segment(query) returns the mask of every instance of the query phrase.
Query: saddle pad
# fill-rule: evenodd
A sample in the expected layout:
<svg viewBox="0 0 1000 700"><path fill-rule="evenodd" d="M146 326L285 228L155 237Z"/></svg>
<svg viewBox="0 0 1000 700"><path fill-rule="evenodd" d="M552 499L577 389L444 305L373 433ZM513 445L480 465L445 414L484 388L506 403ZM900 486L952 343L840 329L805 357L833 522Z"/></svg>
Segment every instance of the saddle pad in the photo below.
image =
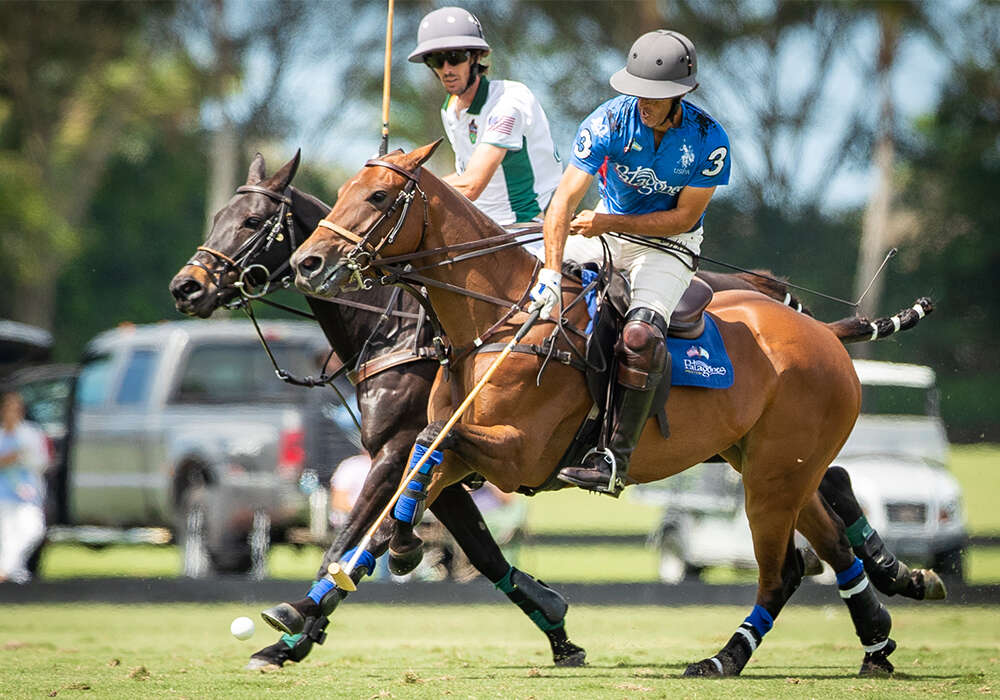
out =
<svg viewBox="0 0 1000 700"><path fill-rule="evenodd" d="M671 372L671 383L676 386L692 386L706 388L723 389L731 387L734 381L733 368L717 326L711 314L705 313L705 330L697 339L686 339L668 336L667 347L672 357Z"/></svg>

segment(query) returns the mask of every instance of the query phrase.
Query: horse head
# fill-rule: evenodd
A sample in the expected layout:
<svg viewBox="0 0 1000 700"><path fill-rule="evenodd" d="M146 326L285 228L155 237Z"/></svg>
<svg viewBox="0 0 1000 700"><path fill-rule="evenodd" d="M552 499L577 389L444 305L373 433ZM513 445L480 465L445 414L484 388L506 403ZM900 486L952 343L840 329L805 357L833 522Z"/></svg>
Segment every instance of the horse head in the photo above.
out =
<svg viewBox="0 0 1000 700"><path fill-rule="evenodd" d="M300 151L270 177L266 176L264 159L258 152L250 165L246 182L223 208L215 214L212 227L204 243L174 277L169 286L176 308L183 313L204 318L210 316L216 308L233 300L241 291L265 290L274 274L289 258L293 244L290 232L285 230L291 205L288 189L300 162Z"/></svg>
<svg viewBox="0 0 1000 700"><path fill-rule="evenodd" d="M312 234L292 256L291 264L296 273L296 285L302 291L313 296L330 297L353 282L358 285L367 286L361 276L377 258L409 253L419 249L427 226L429 213L427 198L420 185L421 167L431 156L440 143L441 139L408 153L398 150L380 159L369 160L362 169L340 188L336 204Z"/></svg>

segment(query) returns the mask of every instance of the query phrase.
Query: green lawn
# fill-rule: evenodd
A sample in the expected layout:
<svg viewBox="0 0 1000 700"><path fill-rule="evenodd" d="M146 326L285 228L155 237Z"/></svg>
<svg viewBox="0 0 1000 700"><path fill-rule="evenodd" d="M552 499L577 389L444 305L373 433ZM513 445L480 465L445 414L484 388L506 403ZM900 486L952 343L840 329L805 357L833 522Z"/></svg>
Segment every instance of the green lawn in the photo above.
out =
<svg viewBox="0 0 1000 700"><path fill-rule="evenodd" d="M953 445L950 467L962 487L969 529L971 534L990 535L1000 535L1000 509L996 506L1000 498L1000 445Z"/></svg>
<svg viewBox="0 0 1000 700"><path fill-rule="evenodd" d="M512 606L429 607L417 606L345 606L337 611L328 641L303 662L269 674L242 670L250 653L276 639L273 631L261 629L251 641L238 642L227 633L230 620L239 614L257 618L257 610L243 605L167 605L118 607L106 605L26 605L8 609L0 619L0 695L7 698L72 697L101 698L142 697L187 698L229 697L460 698L741 698L809 697L846 698L980 697L1000 691L1000 612L995 608L907 608L894 612L895 678L859 679L856 674L862 655L844 607L787 609L738 680L682 679L686 664L716 652L748 611L738 607L694 607L571 608L567 623L572 639L589 650L587 668L554 669L544 637Z"/></svg>

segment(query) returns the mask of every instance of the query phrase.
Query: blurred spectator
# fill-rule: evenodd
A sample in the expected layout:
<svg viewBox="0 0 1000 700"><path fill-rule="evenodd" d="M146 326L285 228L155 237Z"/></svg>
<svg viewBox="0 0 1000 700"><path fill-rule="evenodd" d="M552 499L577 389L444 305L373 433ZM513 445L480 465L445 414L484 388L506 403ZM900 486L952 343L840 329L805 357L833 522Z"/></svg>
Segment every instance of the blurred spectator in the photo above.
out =
<svg viewBox="0 0 1000 700"><path fill-rule="evenodd" d="M50 462L45 434L35 425L24 420L25 407L22 397L16 392L6 392L0 398L0 582L9 580L18 583L26 583L32 578L26 566L27 558L45 536L44 493L42 474Z"/></svg>
<svg viewBox="0 0 1000 700"><path fill-rule="evenodd" d="M350 512L354 504L361 492L366 478L371 468L371 459L366 451L343 460L337 465L330 482L330 523L336 532L345 526Z"/></svg>

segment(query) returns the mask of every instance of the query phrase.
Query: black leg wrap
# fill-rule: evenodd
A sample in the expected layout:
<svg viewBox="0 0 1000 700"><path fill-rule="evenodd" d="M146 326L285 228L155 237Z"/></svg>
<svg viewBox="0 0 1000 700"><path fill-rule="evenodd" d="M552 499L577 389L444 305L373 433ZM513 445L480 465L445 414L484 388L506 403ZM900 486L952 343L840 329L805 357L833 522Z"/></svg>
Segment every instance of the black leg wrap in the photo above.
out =
<svg viewBox="0 0 1000 700"><path fill-rule="evenodd" d="M569 641L564 622L568 604L560 593L530 575L511 566L508 574L495 585L534 622L545 634L550 644L555 665L565 667L585 665L586 654L585 650Z"/></svg>
<svg viewBox="0 0 1000 700"><path fill-rule="evenodd" d="M865 658L861 670L862 675L869 673L891 673L893 669L887 657L895 650L896 644L889 636L892 624L891 616L877 596L864 573L850 581L839 586L841 596L847 606L858 637L865 650Z"/></svg>
<svg viewBox="0 0 1000 700"><path fill-rule="evenodd" d="M327 617L309 618L305 622L304 633L298 636L290 645L287 637L280 639L275 643L263 648L252 655L247 667L251 670L259 670L271 667L282 667L286 661L300 662L310 653L314 644L322 644L326 638L325 629L329 621Z"/></svg>
<svg viewBox="0 0 1000 700"><path fill-rule="evenodd" d="M877 531L872 531L863 544L852 548L854 552L861 560L871 581L879 591L889 596L898 594L918 600L924 599L925 595L922 576L915 577L907 566L898 560L892 551L887 548Z"/></svg>
<svg viewBox="0 0 1000 700"><path fill-rule="evenodd" d="M761 638L754 626L745 621L718 654L713 657L689 665L685 671L683 676L692 677L718 677L739 675L749 660L756 648L761 642Z"/></svg>

